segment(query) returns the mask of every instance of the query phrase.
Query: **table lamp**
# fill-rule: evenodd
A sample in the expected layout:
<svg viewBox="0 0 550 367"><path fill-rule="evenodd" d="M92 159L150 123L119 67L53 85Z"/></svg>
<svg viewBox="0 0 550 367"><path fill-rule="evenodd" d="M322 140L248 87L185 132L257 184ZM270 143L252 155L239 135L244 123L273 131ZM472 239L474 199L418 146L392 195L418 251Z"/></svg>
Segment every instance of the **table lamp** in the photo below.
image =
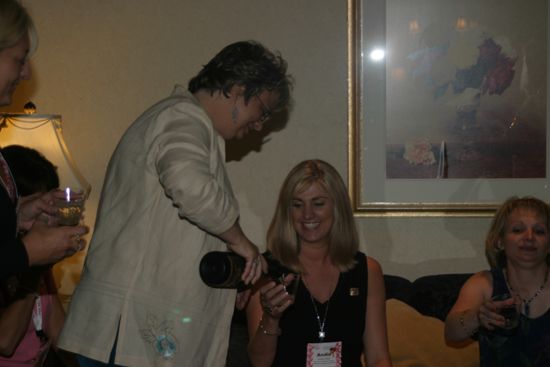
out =
<svg viewBox="0 0 550 367"><path fill-rule="evenodd" d="M5 147L11 145L19 145L29 147L35 149L41 153L57 167L60 183L60 188L69 187L82 190L87 197L91 189L90 185L82 175L78 169L65 143L62 132L62 122L61 115L47 114L39 114L35 113L36 109L33 104L29 102L25 106L25 113L6 113L0 114L0 147Z"/></svg>

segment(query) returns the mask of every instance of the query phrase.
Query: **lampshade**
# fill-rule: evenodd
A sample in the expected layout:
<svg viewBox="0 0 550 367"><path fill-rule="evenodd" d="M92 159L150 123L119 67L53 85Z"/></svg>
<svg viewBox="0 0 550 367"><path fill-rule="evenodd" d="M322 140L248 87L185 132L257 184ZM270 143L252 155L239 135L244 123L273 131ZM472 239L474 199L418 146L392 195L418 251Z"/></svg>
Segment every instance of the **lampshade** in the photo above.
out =
<svg viewBox="0 0 550 367"><path fill-rule="evenodd" d="M62 133L62 124L61 115L35 114L8 113L0 115L0 146L5 147L9 145L19 145L29 147L35 149L41 153L57 167L61 188L65 187L69 187L82 190L87 196L92 188L79 171L65 143Z"/></svg>

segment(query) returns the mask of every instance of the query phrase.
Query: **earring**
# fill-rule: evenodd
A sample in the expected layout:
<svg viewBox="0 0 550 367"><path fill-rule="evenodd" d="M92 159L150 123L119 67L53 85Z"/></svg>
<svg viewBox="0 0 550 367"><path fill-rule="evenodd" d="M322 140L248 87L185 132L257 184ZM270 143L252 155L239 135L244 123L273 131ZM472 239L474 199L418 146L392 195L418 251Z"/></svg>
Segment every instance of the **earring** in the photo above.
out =
<svg viewBox="0 0 550 367"><path fill-rule="evenodd" d="M234 106L231 113L232 121L235 124L237 124L238 110L236 106Z"/></svg>

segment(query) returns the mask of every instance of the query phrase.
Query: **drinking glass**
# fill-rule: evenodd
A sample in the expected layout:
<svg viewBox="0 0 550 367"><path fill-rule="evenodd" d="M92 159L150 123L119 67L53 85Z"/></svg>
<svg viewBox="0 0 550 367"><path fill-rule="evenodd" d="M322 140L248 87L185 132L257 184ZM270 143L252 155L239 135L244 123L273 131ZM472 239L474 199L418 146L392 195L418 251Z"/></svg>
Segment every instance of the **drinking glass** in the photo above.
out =
<svg viewBox="0 0 550 367"><path fill-rule="evenodd" d="M289 282L291 283L285 284L284 279L288 274L283 273L279 279L278 278L278 282L284 284L285 288L285 289L289 295L294 296L295 296L300 282L301 277L300 274L294 274L293 280Z"/></svg>
<svg viewBox="0 0 550 367"><path fill-rule="evenodd" d="M503 306L499 308L498 313L502 315L505 319L505 325L499 329L501 329L506 332L512 331L518 326L519 318L519 304L515 303L514 304ZM508 293L504 293L502 294L496 295L492 297L492 301L504 301L510 299L512 296Z"/></svg>
<svg viewBox="0 0 550 367"><path fill-rule="evenodd" d="M58 224L61 226L75 226L79 224L84 210L85 195L82 191L70 188L65 188L65 195L63 199L59 198L55 198L55 204L58 209L57 214Z"/></svg>

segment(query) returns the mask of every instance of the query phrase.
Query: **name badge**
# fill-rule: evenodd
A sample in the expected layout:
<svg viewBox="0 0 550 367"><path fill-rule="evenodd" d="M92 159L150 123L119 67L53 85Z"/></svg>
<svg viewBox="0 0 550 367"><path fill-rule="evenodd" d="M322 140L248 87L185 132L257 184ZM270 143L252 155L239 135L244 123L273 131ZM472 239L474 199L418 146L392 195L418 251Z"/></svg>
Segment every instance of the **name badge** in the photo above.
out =
<svg viewBox="0 0 550 367"><path fill-rule="evenodd" d="M327 342L323 343L307 343L307 352L306 367L341 367L342 342Z"/></svg>

